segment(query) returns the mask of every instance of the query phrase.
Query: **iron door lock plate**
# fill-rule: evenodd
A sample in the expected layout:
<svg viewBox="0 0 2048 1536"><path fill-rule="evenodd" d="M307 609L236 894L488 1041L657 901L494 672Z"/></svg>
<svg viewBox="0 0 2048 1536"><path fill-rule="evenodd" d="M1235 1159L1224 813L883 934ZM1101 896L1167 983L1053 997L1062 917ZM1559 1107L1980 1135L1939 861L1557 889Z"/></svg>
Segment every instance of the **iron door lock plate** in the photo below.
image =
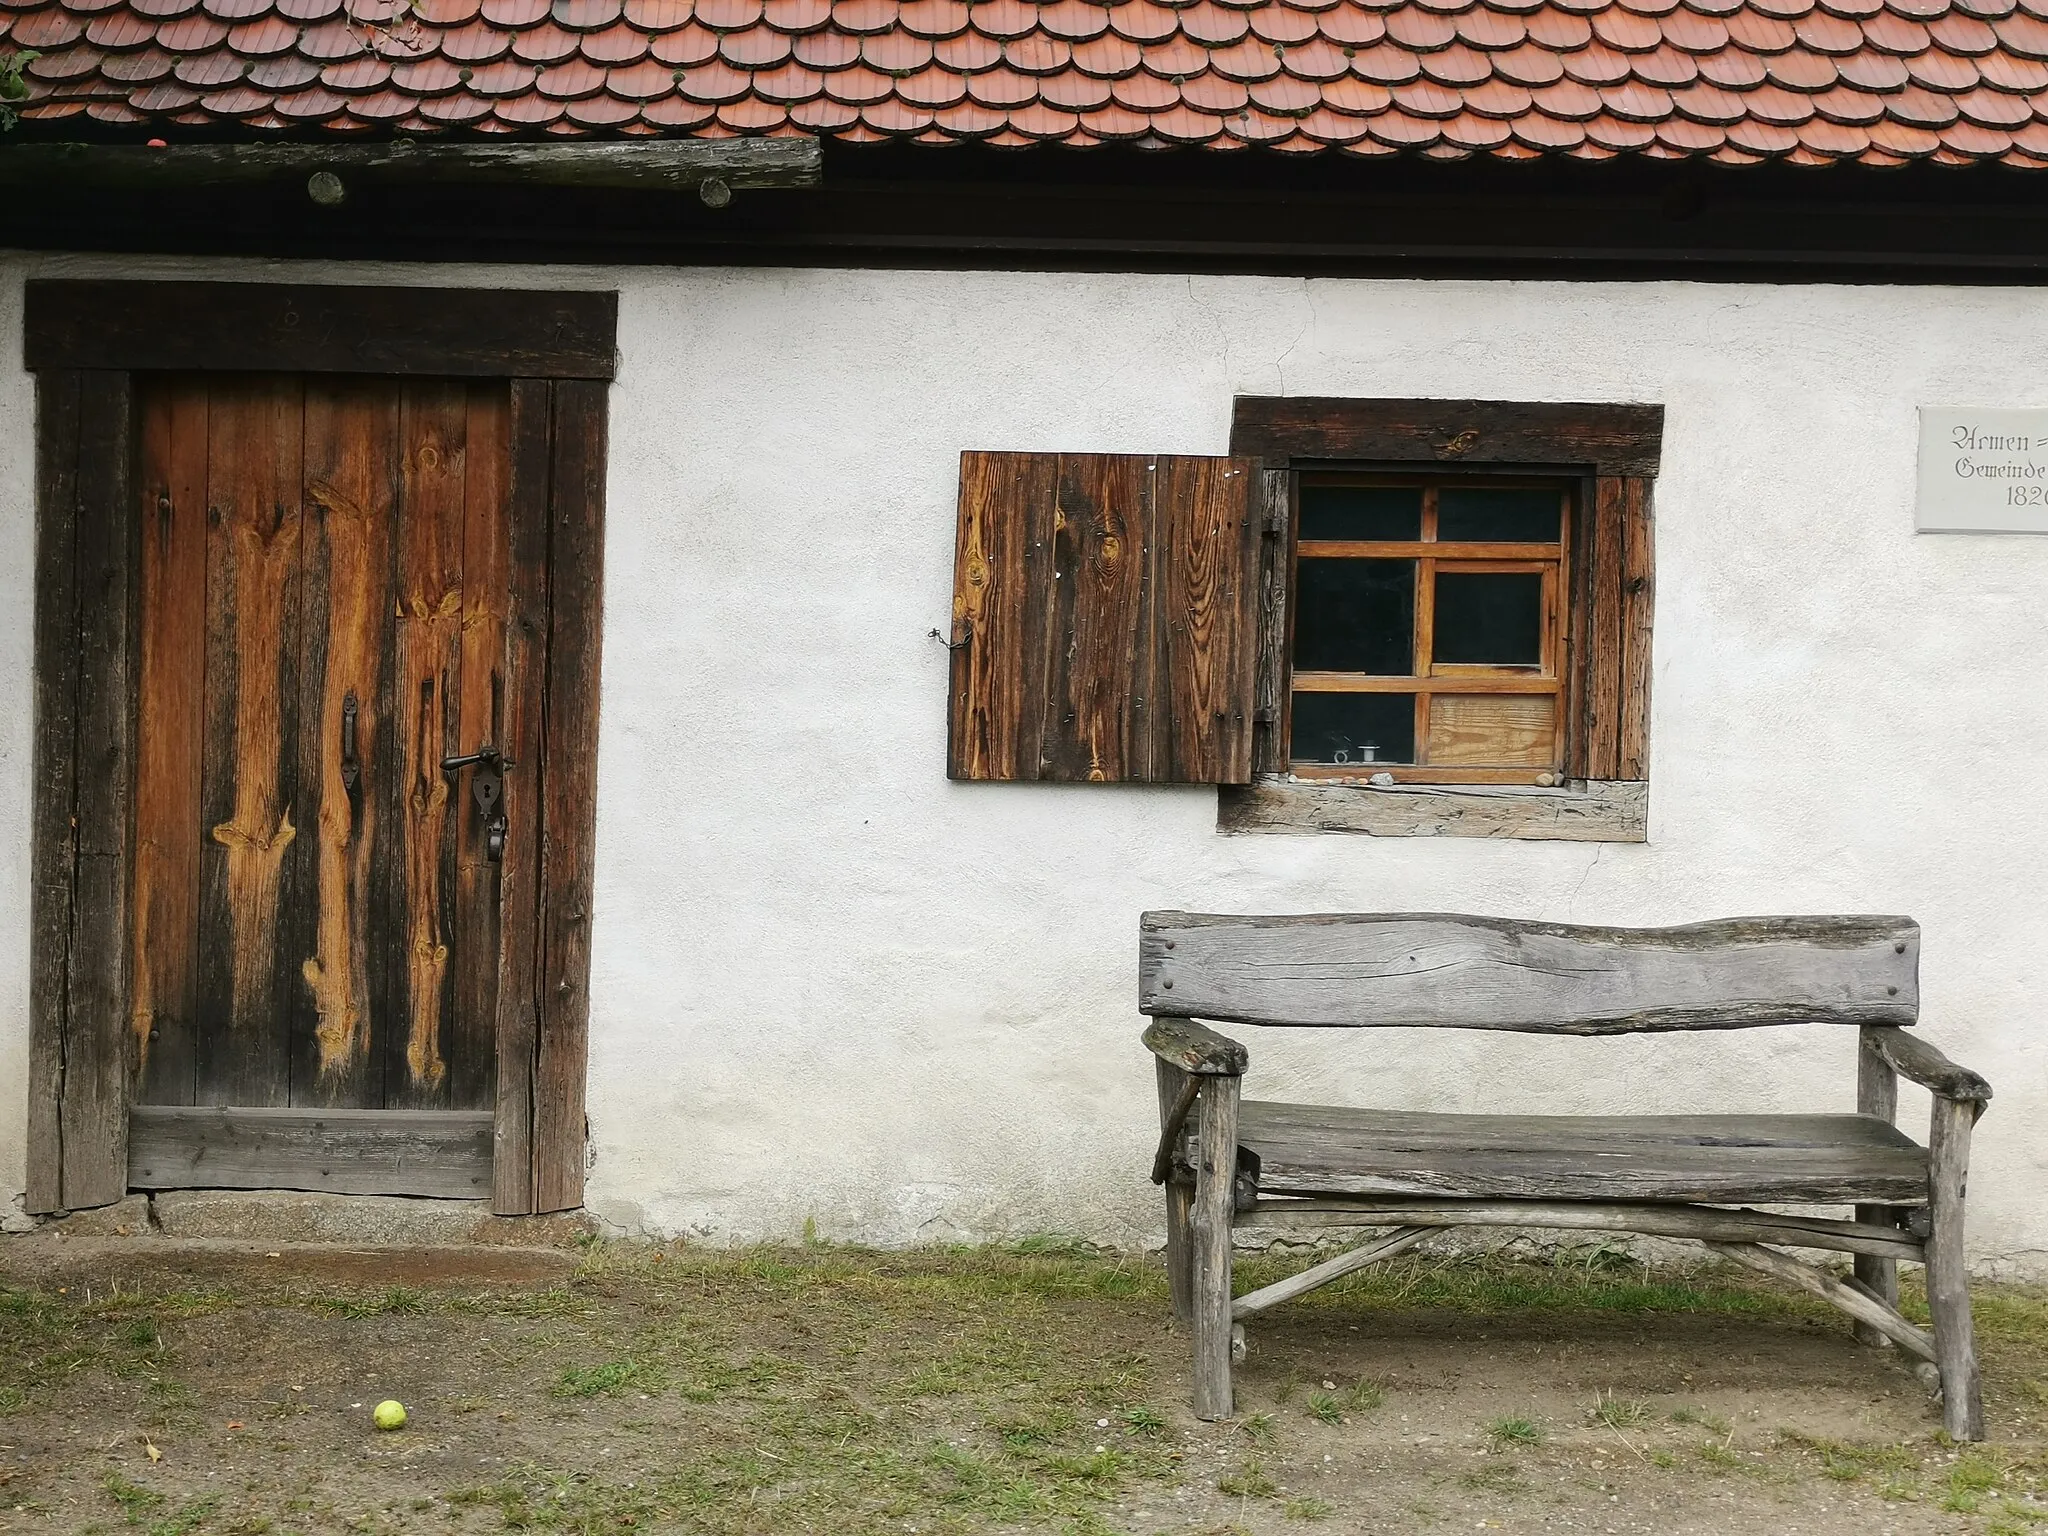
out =
<svg viewBox="0 0 2048 1536"><path fill-rule="evenodd" d="M492 863L502 862L509 822L504 808L503 775L516 765L494 746L485 745L473 753L443 758L441 766L444 773L452 773L466 767L473 769L471 784L473 799L484 827L487 859Z"/></svg>

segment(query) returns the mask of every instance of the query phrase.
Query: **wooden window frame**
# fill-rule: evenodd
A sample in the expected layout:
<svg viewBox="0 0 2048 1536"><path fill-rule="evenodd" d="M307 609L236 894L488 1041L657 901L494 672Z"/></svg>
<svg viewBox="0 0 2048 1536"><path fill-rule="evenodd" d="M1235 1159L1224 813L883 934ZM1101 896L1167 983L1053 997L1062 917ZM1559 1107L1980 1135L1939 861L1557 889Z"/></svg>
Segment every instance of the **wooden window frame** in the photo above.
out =
<svg viewBox="0 0 2048 1536"><path fill-rule="evenodd" d="M1259 462L1265 530L1253 784L1219 791L1219 828L1230 831L1356 831L1384 835L1466 835L1596 841L1647 841L1651 621L1654 601L1652 490L1661 455L1663 409L1661 405L1294 397L1238 397L1229 451ZM1561 783L1457 783L1447 771L1381 769L1394 783L1300 774L1286 761L1296 489L1301 473L1329 471L1429 475L1471 471L1576 482L1565 567L1569 587L1562 664L1564 731Z"/></svg>
<svg viewBox="0 0 2048 1536"><path fill-rule="evenodd" d="M574 1208L583 1202L589 968L608 386L616 371L616 293L190 282L31 280L25 287L24 362L36 380L36 522L29 1097L27 1210L44 1213L112 1203L129 1190L129 903L135 860L133 797L139 714L138 373L250 371L508 379L512 394L511 495L545 497L549 535L546 633L512 641L545 647L544 733L515 755L540 767L539 834L504 865L504 948L523 942L534 963L521 975L501 965L492 1208L507 1215Z"/></svg>
<svg viewBox="0 0 2048 1536"><path fill-rule="evenodd" d="M1397 783L1455 784L1482 783L1551 785L1563 781L1565 667L1572 526L1583 491L1576 477L1509 472L1498 477L1502 483L1557 490L1564 500L1557 540L1531 542L1438 540L1436 496L1445 484L1471 483L1475 477L1455 471L1380 468L1358 472L1298 470L1291 475L1287 559L1288 637L1279 652L1287 673L1278 692L1280 714L1271 733L1280 771L1295 780L1358 783L1382 773ZM1553 760L1538 767L1383 763L1370 766L1309 764L1290 760L1294 700L1301 692L1378 692L1414 694L1416 754L1427 755L1433 699L1445 695L1539 694L1557 699ZM1416 561L1415 652L1411 674L1310 673L1319 686L1303 687L1303 672L1292 665L1296 591L1302 558L1383 558ZM1444 564L1465 573L1538 573L1544 578L1540 660L1535 667L1437 663L1433 656L1435 579ZM1301 493L1307 476L1319 482L1365 484L1421 485L1424 508L1416 540L1380 541L1303 540L1299 535Z"/></svg>

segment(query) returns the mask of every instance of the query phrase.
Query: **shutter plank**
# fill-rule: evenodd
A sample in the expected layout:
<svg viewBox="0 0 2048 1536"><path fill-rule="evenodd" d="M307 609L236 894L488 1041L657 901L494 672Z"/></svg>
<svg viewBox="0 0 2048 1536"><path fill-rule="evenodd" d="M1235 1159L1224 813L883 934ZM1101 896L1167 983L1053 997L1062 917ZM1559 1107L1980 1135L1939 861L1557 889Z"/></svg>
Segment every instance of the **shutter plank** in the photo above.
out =
<svg viewBox="0 0 2048 1536"><path fill-rule="evenodd" d="M1141 745L1147 735L1141 718L1146 705L1139 690L1144 670L1140 628L1149 519L1144 504L1148 465L1130 457L1075 455L1060 459L1051 531L1052 571L1048 626L1049 678L1040 777L1062 781L1115 782L1151 776Z"/></svg>
<svg viewBox="0 0 2048 1536"><path fill-rule="evenodd" d="M1245 783L1251 776L1252 723L1255 707L1260 558L1259 470L1245 460L1177 456L1158 459L1153 497L1154 543L1161 548L1165 576L1154 624L1168 660L1162 679L1171 713L1159 722L1169 750L1147 777L1164 782Z"/></svg>
<svg viewBox="0 0 2048 1536"><path fill-rule="evenodd" d="M1584 778L1608 781L1619 777L1619 755L1622 652L1622 578L1626 482L1618 477L1600 477L1596 482L1592 525L1585 553L1588 577L1585 595L1586 624L1585 743Z"/></svg>
<svg viewBox="0 0 2048 1536"><path fill-rule="evenodd" d="M1050 550L1040 533L1049 533L1058 463L1055 455L969 452L962 453L956 561L949 739L949 777L966 780L1035 778L1044 723L1045 594L1038 588L1051 582ZM1027 697L1027 678L1036 686Z"/></svg>
<svg viewBox="0 0 2048 1536"><path fill-rule="evenodd" d="M1654 596L1654 538L1650 482L1637 476L1624 481L1619 708L1619 747L1617 777L1624 780L1647 780Z"/></svg>
<svg viewBox="0 0 2048 1536"><path fill-rule="evenodd" d="M1250 776L1260 571L1256 466L1249 461L1201 456L963 454L955 598L956 636L949 721L949 775L958 779L1088 782L1245 782Z"/></svg>

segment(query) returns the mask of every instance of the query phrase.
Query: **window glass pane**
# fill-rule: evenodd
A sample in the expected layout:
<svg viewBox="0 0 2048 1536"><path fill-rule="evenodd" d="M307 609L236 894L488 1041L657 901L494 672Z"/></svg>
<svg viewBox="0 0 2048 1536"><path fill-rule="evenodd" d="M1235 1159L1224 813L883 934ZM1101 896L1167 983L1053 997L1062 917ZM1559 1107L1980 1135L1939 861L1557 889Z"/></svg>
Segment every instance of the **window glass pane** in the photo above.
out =
<svg viewBox="0 0 2048 1536"><path fill-rule="evenodd" d="M1436 582L1433 657L1438 663L1538 666L1542 659L1542 576L1539 572L1471 573L1439 569Z"/></svg>
<svg viewBox="0 0 2048 1536"><path fill-rule="evenodd" d="M1378 763L1413 763L1415 695L1403 693L1298 693L1293 694L1291 761L1303 764L1348 765Z"/></svg>
<svg viewBox="0 0 2048 1536"><path fill-rule="evenodd" d="M1422 490L1418 487L1375 487L1308 484L1300 488L1299 538L1306 540L1418 540L1421 535Z"/></svg>
<svg viewBox="0 0 2048 1536"><path fill-rule="evenodd" d="M1562 497L1556 489L1496 488L1474 486L1446 487L1439 489L1437 537L1442 541L1557 542L1561 536Z"/></svg>
<svg viewBox="0 0 2048 1536"><path fill-rule="evenodd" d="M1293 663L1296 670L1361 672L1379 675L1411 675L1414 669L1413 646L1416 564L1411 560L1309 558L1298 561Z"/></svg>

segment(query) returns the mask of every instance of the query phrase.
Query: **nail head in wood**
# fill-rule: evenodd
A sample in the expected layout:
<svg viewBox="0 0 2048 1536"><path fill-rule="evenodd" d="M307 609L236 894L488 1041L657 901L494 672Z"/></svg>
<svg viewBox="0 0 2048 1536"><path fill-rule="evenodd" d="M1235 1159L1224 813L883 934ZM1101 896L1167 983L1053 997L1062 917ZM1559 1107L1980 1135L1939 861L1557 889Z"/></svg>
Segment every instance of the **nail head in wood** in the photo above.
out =
<svg viewBox="0 0 2048 1536"><path fill-rule="evenodd" d="M312 202L323 207L335 207L341 205L347 198L346 188L341 178L333 172L322 170L310 175L307 182L307 193Z"/></svg>
<svg viewBox="0 0 2048 1536"><path fill-rule="evenodd" d="M698 187L700 199L706 206L716 209L728 206L732 199L732 188L721 178L713 176L705 178Z"/></svg>

